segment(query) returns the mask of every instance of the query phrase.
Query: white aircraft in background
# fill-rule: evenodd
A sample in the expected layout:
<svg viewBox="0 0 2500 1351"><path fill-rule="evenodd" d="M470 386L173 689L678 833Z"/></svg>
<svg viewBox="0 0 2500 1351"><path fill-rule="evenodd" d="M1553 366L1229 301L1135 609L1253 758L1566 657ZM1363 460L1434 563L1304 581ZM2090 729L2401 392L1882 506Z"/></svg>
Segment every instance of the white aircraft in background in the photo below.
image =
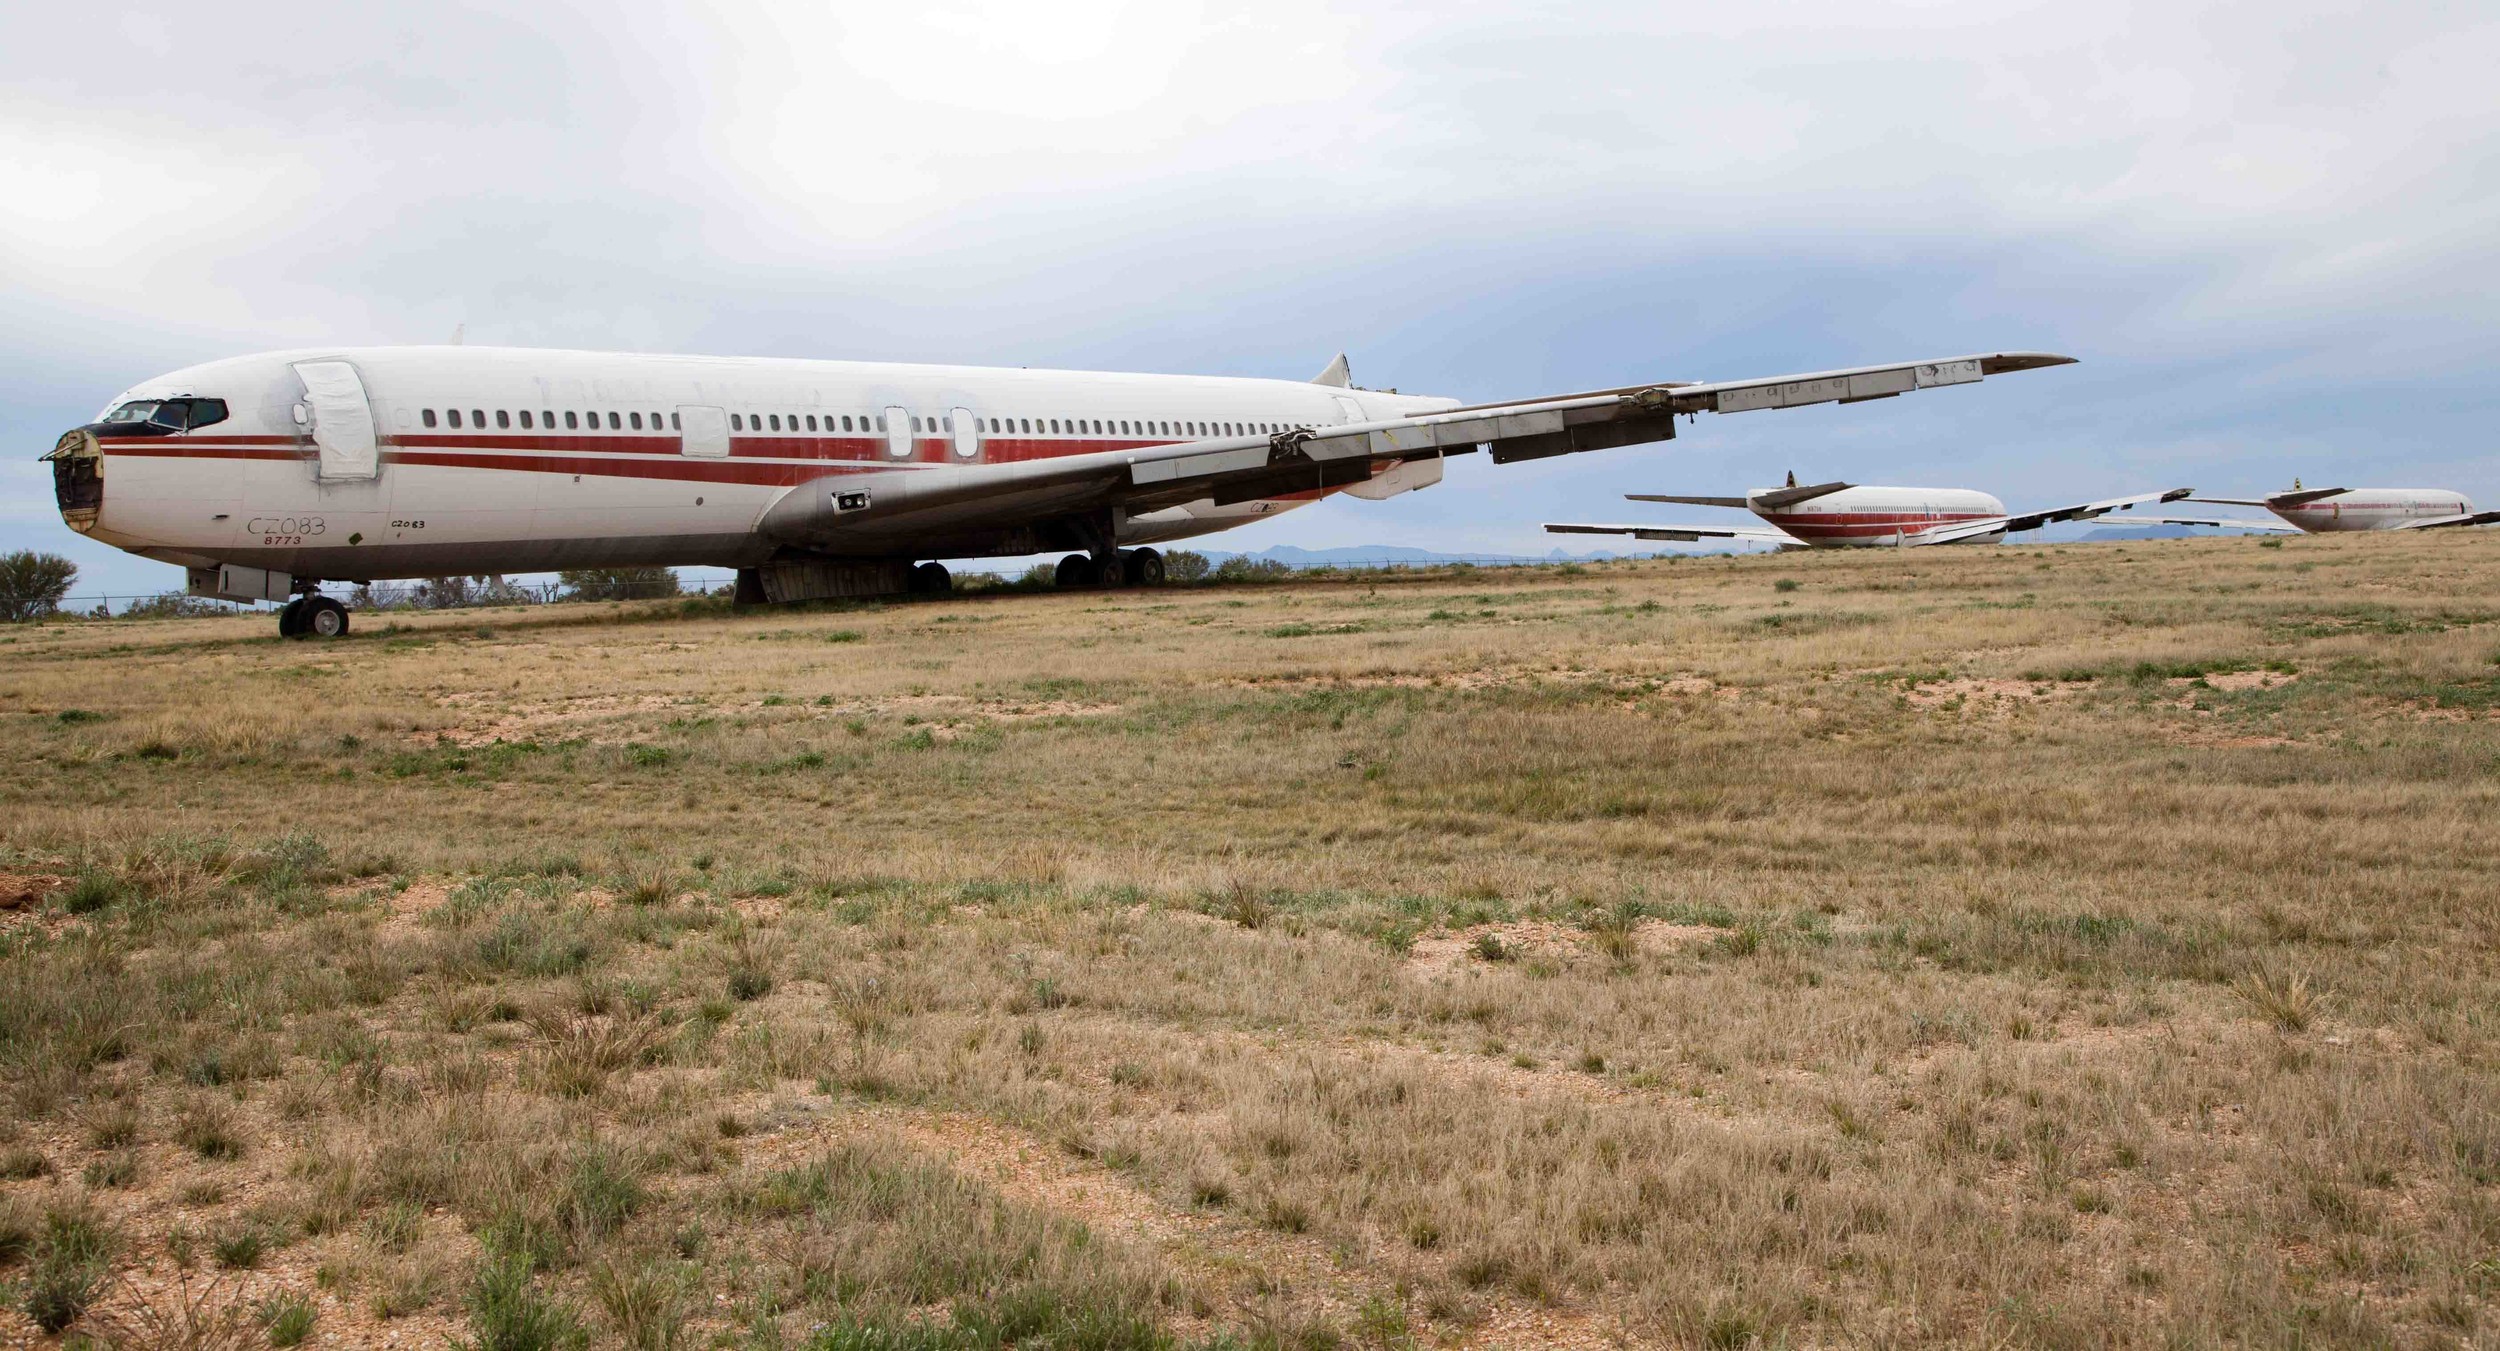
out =
<svg viewBox="0 0 2500 1351"><path fill-rule="evenodd" d="M1743 497L1631 494L1627 500L1741 508L1770 523L1769 527L1703 526L1677 524L1545 524L1545 531L1561 534L1613 534L1658 541L1693 542L1709 539L1730 539L1795 547L1908 547L1976 541L2000 542L2005 536L2064 521L2088 520L2145 503L2186 499L2193 490L2180 488L2011 515L1994 495L1969 489L1862 486L1839 482L1799 486L1792 472L1784 487L1751 490Z"/></svg>
<svg viewBox="0 0 2500 1351"><path fill-rule="evenodd" d="M2469 499L2451 490L2394 488L2374 489L2304 489L2297 478L2291 490L2259 499L2190 498L2196 503L2262 506L2280 518L2281 523L2224 517L2143 517L2139 522L2240 528L2272 533L2316 533L2476 526L2500 522L2500 511L2476 511Z"/></svg>
<svg viewBox="0 0 2500 1351"><path fill-rule="evenodd" d="M1999 353L1728 382L1661 383L1477 405L1352 387L1342 354L1314 381L439 346L316 350L237 357L169 373L126 390L48 453L64 522L86 536L187 568L193 592L236 600L283 600L281 634L344 634L348 613L320 583L602 567L705 565L736 568L741 601L781 601L947 588L942 559L1073 550L1058 566L1063 585L1158 583L1164 567L1152 544L1228 528L1341 491L1377 500L1440 482L1446 456L1484 449L1499 463L1673 439L1676 417L1874 399L2072 361L2049 353Z"/></svg>

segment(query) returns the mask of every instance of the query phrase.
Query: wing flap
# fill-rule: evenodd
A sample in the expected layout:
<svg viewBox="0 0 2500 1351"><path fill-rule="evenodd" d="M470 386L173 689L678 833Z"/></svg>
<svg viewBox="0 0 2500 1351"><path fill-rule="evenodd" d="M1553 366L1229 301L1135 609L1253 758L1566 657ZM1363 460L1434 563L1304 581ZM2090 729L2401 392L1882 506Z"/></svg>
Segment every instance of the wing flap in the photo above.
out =
<svg viewBox="0 0 2500 1351"><path fill-rule="evenodd" d="M1547 523L1543 527L1547 533L1624 535L1643 540L1665 542L1696 542L1712 539L1728 539L1777 544L1785 546L1802 544L1797 538L1775 528L1733 526L1725 527L1670 524L1591 524Z"/></svg>

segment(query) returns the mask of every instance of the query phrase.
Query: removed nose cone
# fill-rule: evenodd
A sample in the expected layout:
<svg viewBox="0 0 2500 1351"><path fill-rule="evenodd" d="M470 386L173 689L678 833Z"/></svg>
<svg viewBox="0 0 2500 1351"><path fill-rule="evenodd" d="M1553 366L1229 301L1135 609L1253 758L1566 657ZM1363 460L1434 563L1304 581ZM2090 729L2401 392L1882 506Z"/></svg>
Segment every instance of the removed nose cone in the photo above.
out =
<svg viewBox="0 0 2500 1351"><path fill-rule="evenodd" d="M91 530L100 511L103 494L102 459L100 445L92 431L81 427L63 434L43 460L53 465L56 499L65 524L83 534Z"/></svg>

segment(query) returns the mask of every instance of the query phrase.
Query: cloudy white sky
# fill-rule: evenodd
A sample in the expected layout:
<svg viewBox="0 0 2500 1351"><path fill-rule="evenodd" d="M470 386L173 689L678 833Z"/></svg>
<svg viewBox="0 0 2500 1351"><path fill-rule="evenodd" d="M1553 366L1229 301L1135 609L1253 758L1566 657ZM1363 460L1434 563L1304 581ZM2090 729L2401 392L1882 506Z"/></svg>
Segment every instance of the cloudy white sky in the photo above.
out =
<svg viewBox="0 0 2500 1351"><path fill-rule="evenodd" d="M1501 468L1460 460L1443 487L1383 503L1335 502L1210 542L1227 548L1396 542L1460 551L1544 551L1540 519L1621 515L1623 491L1736 491L1780 474L1987 487L2017 506L2181 483L2236 493L2306 480L2449 485L2500 503L2493 433L2500 318L2500 11L2487 4L1662 3L1465 5L1057 3L351 6L240 1L156 8L96 2L0 9L0 545L71 553L92 592L175 586L176 572L85 544L60 526L35 456L127 383L217 354L318 343L475 342L1307 376L1344 348L1363 383L1480 398L1662 378L1727 377L2007 347L2065 350L2088 364L1890 404L1706 420L1672 445Z"/></svg>

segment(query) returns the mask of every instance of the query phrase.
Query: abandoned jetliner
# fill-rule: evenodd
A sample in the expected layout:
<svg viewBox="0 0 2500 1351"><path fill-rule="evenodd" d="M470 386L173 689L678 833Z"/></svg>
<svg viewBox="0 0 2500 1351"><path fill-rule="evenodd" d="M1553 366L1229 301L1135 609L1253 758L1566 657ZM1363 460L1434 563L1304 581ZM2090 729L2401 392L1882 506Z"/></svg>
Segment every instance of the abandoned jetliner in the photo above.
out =
<svg viewBox="0 0 2500 1351"><path fill-rule="evenodd" d="M321 583L588 567L706 565L736 568L741 600L774 601L947 588L943 559L1072 550L1058 568L1063 585L1154 584L1163 574L1154 544L1227 528L1340 491L1380 499L1440 482L1446 457L1485 449L1499 463L1672 439L1678 417L1884 398L2072 361L2049 353L2000 353L1726 382L1660 383L1478 405L1353 387L1342 355L1312 382L754 358L714 358L448 346L312 350L230 358L170 373L128 389L50 451L59 508L72 529L138 554L187 567L197 594L279 601L282 634L343 634L349 615Z"/></svg>
<svg viewBox="0 0 2500 1351"><path fill-rule="evenodd" d="M2192 498L2199 503L2264 507L2291 528L2308 533L2419 529L2500 523L2500 511L2477 511L2469 499L2454 490L2410 488L2351 489L2347 488L2305 489L2296 478L2291 490L2256 499ZM2174 524L2219 526L2282 532L2284 527L2272 523L2222 517L2163 517Z"/></svg>
<svg viewBox="0 0 2500 1351"><path fill-rule="evenodd" d="M1627 500L1748 509L1766 526L1716 526L1669 524L1546 524L1551 533L1628 535L1644 540L1686 542L1727 539L1792 547L1905 547L1977 541L1994 542L2056 522L2090 520L2143 503L2179 501L2192 492L2186 487L2010 515L1999 498L1970 489L1864 486L1838 482L1799 486L1792 472L1785 486L1751 490L1743 497L1632 494Z"/></svg>

